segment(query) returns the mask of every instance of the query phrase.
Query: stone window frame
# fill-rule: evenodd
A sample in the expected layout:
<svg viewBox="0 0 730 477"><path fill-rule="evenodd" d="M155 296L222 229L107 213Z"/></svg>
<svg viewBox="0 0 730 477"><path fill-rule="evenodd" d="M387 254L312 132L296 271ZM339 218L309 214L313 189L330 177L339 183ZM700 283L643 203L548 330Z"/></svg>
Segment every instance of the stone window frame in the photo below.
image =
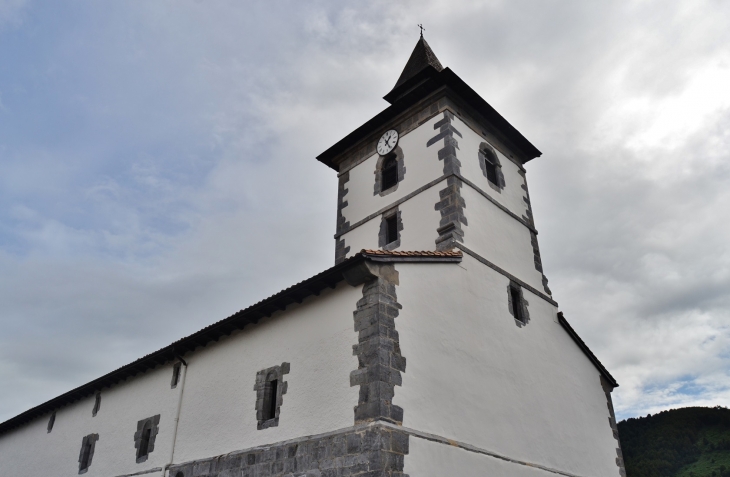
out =
<svg viewBox="0 0 730 477"><path fill-rule="evenodd" d="M406 168L404 164L404 155L400 146L396 146L392 151L384 156L379 156L374 173L375 174L374 195L380 195L381 197L389 194L397 190L398 186L403 180L406 172ZM383 190L382 178L383 168L386 158L395 154L395 156L397 171L397 181L395 185L385 190Z"/></svg>
<svg viewBox="0 0 730 477"><path fill-rule="evenodd" d="M401 231L404 229L402 219L401 212L397 207L383 213L381 217L381 221L379 229L378 239L379 247L384 250L388 251L396 249L401 246ZM397 225L397 240L387 243L387 220L392 218L395 217Z"/></svg>
<svg viewBox="0 0 730 477"><path fill-rule="evenodd" d="M154 449L154 444L159 430L160 414L137 421L137 430L134 435L136 463L141 463L146 461ZM147 451L144 455L140 455L143 432L149 424L150 434L147 447Z"/></svg>
<svg viewBox="0 0 730 477"><path fill-rule="evenodd" d="M101 401L101 392L96 392L95 397L94 406L92 410L92 417L96 416L100 409Z"/></svg>
<svg viewBox="0 0 730 477"><path fill-rule="evenodd" d="M55 423L56 417L56 411L53 411L49 418L49 420L47 426L47 433L51 433Z"/></svg>
<svg viewBox="0 0 730 477"><path fill-rule="evenodd" d="M478 155L480 167L490 187L497 192L500 193L505 186L505 181L501 163L499 160L498 155L494 148L486 142L481 142L479 148ZM487 155L491 157L492 160L488 160L495 166L497 179L497 183L495 183L489 179L487 168Z"/></svg>
<svg viewBox="0 0 730 477"><path fill-rule="evenodd" d="M182 363L179 361L173 365L173 371L171 381L171 389L175 389L177 386L179 382L181 373L181 369Z"/></svg>
<svg viewBox="0 0 730 477"><path fill-rule="evenodd" d="M90 434L83 437L78 461L79 463L79 474L83 474L87 472L90 467L92 463L93 456L95 449L95 445L99 438L99 434ZM86 462L83 461L86 453Z"/></svg>
<svg viewBox="0 0 730 477"><path fill-rule="evenodd" d="M508 305L509 314L514 318L515 323L518 328L525 326L529 323L530 319L528 308L529 303L524 296L523 287L516 282L511 280L507 287ZM515 304L513 298L513 294L518 296L519 315L523 318L520 320L517 314L515 314Z"/></svg>
<svg viewBox="0 0 730 477"><path fill-rule="evenodd" d="M279 426L280 410L283 403L283 395L288 391L288 382L284 381L284 375L289 374L290 370L290 363L284 362L282 364L261 370L256 375L256 381L254 387L257 397L255 406L257 422L257 429L260 430ZM274 416L267 418L267 411L266 407L271 405L270 401L267 402L267 391L270 391L270 382L277 380L275 402L276 406Z"/></svg>

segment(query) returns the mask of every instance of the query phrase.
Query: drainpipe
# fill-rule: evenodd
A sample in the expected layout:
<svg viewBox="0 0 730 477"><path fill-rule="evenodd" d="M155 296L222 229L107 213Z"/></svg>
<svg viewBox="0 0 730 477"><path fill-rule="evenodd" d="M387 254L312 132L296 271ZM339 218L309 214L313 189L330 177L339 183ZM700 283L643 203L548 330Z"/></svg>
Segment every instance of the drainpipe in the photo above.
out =
<svg viewBox="0 0 730 477"><path fill-rule="evenodd" d="M161 477L165 477L167 469L172 465L173 461L175 446L180 414L186 375L188 366L186 361L181 356L177 356L177 359L182 363L181 374L179 381L179 390L176 411L174 420L172 442L169 455L168 463L163 466L161 472Z"/></svg>

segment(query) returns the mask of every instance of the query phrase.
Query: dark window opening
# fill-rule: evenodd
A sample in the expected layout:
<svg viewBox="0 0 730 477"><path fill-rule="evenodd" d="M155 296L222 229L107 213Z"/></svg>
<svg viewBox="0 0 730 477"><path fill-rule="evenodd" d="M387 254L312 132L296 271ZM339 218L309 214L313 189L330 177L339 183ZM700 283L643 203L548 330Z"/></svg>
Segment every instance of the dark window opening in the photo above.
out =
<svg viewBox="0 0 730 477"><path fill-rule="evenodd" d="M394 243L398 238L397 215L393 215L385 218L386 224L386 244Z"/></svg>
<svg viewBox="0 0 730 477"><path fill-rule="evenodd" d="M513 313L515 319L523 323L525 322L522 307L522 302L520 289L515 287L510 287L510 293L512 304Z"/></svg>
<svg viewBox="0 0 730 477"><path fill-rule="evenodd" d="M149 445L152 432L151 424L152 423L148 421L144 426L142 432L139 445L137 458L140 458L149 455Z"/></svg>
<svg viewBox="0 0 730 477"><path fill-rule="evenodd" d="M382 190L387 190L394 186L398 183L398 173L397 162L395 153L390 153L384 158L382 172Z"/></svg>
<svg viewBox="0 0 730 477"><path fill-rule="evenodd" d="M52 430L55 422L56 415L56 412L55 411L51 414L47 427L47 431L49 434Z"/></svg>
<svg viewBox="0 0 730 477"><path fill-rule="evenodd" d="M90 464L90 459L93 442L89 438L85 438L82 447L82 453L80 463L80 471L87 470Z"/></svg>
<svg viewBox="0 0 730 477"><path fill-rule="evenodd" d="M177 385L179 381L181 368L181 363L179 362L173 366L173 373L171 385L171 388L175 388Z"/></svg>
<svg viewBox="0 0 730 477"><path fill-rule="evenodd" d="M92 416L96 416L99 410L100 410L101 394L97 393L95 397L95 401L92 413Z"/></svg>
<svg viewBox="0 0 730 477"><path fill-rule="evenodd" d="M264 400L264 420L268 420L276 418L277 401L278 385L278 379L272 379L266 383L266 386Z"/></svg>
<svg viewBox="0 0 730 477"><path fill-rule="evenodd" d="M290 369L290 364L285 362L278 366L274 366L257 372L254 390L256 393L256 411L257 429L260 430L278 426L280 417L281 407L283 403L283 395L287 393L288 384L284 379L284 375L289 373Z"/></svg>
<svg viewBox="0 0 730 477"><path fill-rule="evenodd" d="M137 463L141 463L147 460L149 455L153 452L157 434L159 429L160 414L138 421L135 434L134 435L134 441L136 460Z"/></svg>
<svg viewBox="0 0 730 477"><path fill-rule="evenodd" d="M482 153L485 159L485 167L486 175L488 180L495 185L499 186L499 182L497 170L498 166L497 158L495 157L494 152L488 149L483 149Z"/></svg>
<svg viewBox="0 0 730 477"><path fill-rule="evenodd" d="M177 472L175 475L175 477L184 477L184 476L183 472Z"/></svg>

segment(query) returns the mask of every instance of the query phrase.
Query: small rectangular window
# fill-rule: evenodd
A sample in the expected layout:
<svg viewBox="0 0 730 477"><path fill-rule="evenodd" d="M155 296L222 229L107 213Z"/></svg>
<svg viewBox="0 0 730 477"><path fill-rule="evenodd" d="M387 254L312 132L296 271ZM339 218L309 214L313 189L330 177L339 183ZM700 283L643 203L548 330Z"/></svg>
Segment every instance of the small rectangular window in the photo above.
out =
<svg viewBox="0 0 730 477"><path fill-rule="evenodd" d="M91 443L88 439L83 443L82 454L80 464L80 470L84 470L88 469L90 463L91 447Z"/></svg>
<svg viewBox="0 0 730 477"><path fill-rule="evenodd" d="M385 218L386 224L386 245L396 241L398 238L397 215L394 214L393 216Z"/></svg>
<svg viewBox="0 0 730 477"><path fill-rule="evenodd" d="M510 292L512 305L512 309L515 319L523 323L525 322L524 317L522 309L522 305L521 294L520 289L514 286L510 287Z"/></svg>
<svg viewBox="0 0 730 477"><path fill-rule="evenodd" d="M177 385L179 381L181 368L181 362L176 362L173 367L173 371L171 383L171 388L175 388Z"/></svg>
<svg viewBox="0 0 730 477"><path fill-rule="evenodd" d="M285 362L278 366L274 366L257 372L254 390L256 393L256 411L257 429L260 430L278 426L283 398L283 395L287 393L288 384L284 379L284 375L289 373L290 369L290 364Z"/></svg>
<svg viewBox="0 0 730 477"><path fill-rule="evenodd" d="M92 462L94 451L95 443L99 438L99 434L91 434L86 436L82 440L82 444L78 460L79 464L79 474L86 473L90 466Z"/></svg>
<svg viewBox="0 0 730 477"><path fill-rule="evenodd" d="M274 379L269 383L270 387L267 398L268 398L268 402L264 404L268 410L267 419L274 419L276 416L277 401L278 383L278 379Z"/></svg>
<svg viewBox="0 0 730 477"><path fill-rule="evenodd" d="M97 415L98 411L100 410L101 394L97 393L95 397L95 401L94 406L92 411L92 415L93 417Z"/></svg>
<svg viewBox="0 0 730 477"><path fill-rule="evenodd" d="M52 430L55 423L56 414L55 410L51 415L47 426L47 431L49 434Z"/></svg>
<svg viewBox="0 0 730 477"><path fill-rule="evenodd" d="M149 453L149 444L151 436L152 430L151 426L151 422L148 422L143 429L140 441L137 458L146 457Z"/></svg>
<svg viewBox="0 0 730 477"><path fill-rule="evenodd" d="M138 421L137 426L137 430L134 435L134 440L136 451L136 462L139 463L145 462L154 449L155 440L159 430L160 415L155 415L155 416Z"/></svg>

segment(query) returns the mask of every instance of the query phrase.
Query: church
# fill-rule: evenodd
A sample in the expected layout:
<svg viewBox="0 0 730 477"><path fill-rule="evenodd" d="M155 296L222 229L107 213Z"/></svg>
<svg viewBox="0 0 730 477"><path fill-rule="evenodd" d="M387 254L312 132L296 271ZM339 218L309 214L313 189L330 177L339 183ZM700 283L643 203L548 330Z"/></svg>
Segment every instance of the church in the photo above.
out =
<svg viewBox="0 0 730 477"><path fill-rule="evenodd" d="M337 173L338 186L334 266L180 340L0 424L0 475L19 477L60 476L278 477L485 476L544 477L626 477L610 393L619 385L561 314L544 274L526 179L526 165L542 153L449 68L444 68L422 35L392 90L383 97L390 105L316 158Z"/></svg>

